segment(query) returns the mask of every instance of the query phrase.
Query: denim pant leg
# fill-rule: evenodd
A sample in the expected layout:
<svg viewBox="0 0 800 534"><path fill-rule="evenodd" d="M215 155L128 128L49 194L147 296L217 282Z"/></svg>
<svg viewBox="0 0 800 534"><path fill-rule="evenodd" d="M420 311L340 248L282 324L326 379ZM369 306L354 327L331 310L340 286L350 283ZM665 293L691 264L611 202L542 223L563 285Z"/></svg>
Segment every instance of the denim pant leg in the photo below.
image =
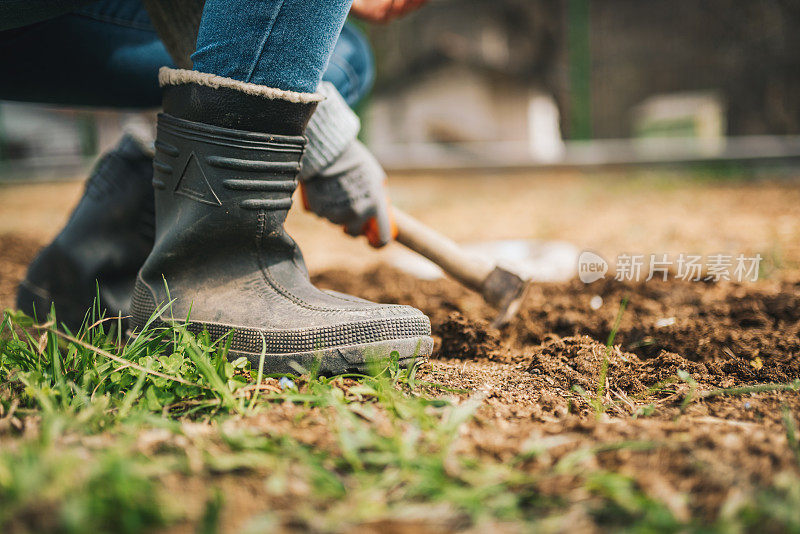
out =
<svg viewBox="0 0 800 534"><path fill-rule="evenodd" d="M0 99L59 104L131 108L160 106L161 98L156 72L162 65L172 66L172 60L151 25L140 0L103 0L79 11L25 27L0 33ZM354 105L369 92L374 76L374 66L369 45L364 36L350 24L346 24L336 44L324 79L334 84L350 105Z"/></svg>
<svg viewBox="0 0 800 534"><path fill-rule="evenodd" d="M195 70L247 82L285 90L309 93L315 91L327 66L329 59L350 7L351 0L206 0L198 36L196 52L192 56Z"/></svg>
<svg viewBox="0 0 800 534"><path fill-rule="evenodd" d="M346 23L337 41L328 66L323 76L323 80L332 83L351 107L358 103L370 90L374 81L375 73L374 60L369 43L364 35L352 23Z"/></svg>
<svg viewBox="0 0 800 534"><path fill-rule="evenodd" d="M105 0L69 14L0 33L0 95L2 99L70 105L134 108L157 107L161 102L161 92L158 86L158 68L163 65L171 65L172 61L155 33L140 0Z"/></svg>

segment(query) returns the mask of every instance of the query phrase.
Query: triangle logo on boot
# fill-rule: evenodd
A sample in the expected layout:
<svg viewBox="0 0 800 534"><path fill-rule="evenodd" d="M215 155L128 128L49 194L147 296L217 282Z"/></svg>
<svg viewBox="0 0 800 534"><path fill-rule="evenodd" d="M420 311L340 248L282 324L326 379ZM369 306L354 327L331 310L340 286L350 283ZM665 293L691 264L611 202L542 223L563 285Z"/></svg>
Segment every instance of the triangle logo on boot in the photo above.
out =
<svg viewBox="0 0 800 534"><path fill-rule="evenodd" d="M222 203L214 191L209 182L196 155L193 151L188 159L176 186L175 193L185 196L199 202L220 207Z"/></svg>

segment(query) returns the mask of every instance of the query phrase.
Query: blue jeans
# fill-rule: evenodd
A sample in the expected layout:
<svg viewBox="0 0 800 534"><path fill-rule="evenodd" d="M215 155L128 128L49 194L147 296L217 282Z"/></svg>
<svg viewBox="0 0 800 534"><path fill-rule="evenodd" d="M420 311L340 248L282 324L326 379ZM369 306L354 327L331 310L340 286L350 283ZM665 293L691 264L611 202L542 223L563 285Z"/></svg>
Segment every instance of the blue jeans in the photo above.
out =
<svg viewBox="0 0 800 534"><path fill-rule="evenodd" d="M198 34L196 51L192 56L194 70L211 73L238 80L281 89L308 93L316 91L353 0L206 0Z"/></svg>
<svg viewBox="0 0 800 534"><path fill-rule="evenodd" d="M103 0L71 13L23 27L0 32L0 99L72 105L132 108L159 107L161 98L156 72L162 65L172 65L172 61L151 25L147 14L139 0ZM318 53L311 67L304 67L309 60L277 54L271 49L276 44L267 39L270 48L261 48L262 53L257 62L253 59L256 47L243 41L236 43L226 42L226 48L212 52L208 50L195 59L195 69L222 75L231 75L232 71L243 72L246 66L252 69L251 81L293 90L305 90L317 81L320 59ZM349 24L343 28L322 79L333 83L352 106L368 92L374 76L374 66L369 46L363 34ZM298 61L297 65L288 65L275 71L292 71L273 78L262 71L269 64L276 64L280 57L282 62ZM248 47L250 60L244 61L242 54L222 58L222 54L233 54L233 44ZM279 12L269 31L264 32L268 37L283 23ZM285 80L305 78L302 85L285 85ZM212 65L213 61L231 64L230 71ZM202 29L206 43L210 38L208 29ZM9 0L0 0L1 5Z"/></svg>

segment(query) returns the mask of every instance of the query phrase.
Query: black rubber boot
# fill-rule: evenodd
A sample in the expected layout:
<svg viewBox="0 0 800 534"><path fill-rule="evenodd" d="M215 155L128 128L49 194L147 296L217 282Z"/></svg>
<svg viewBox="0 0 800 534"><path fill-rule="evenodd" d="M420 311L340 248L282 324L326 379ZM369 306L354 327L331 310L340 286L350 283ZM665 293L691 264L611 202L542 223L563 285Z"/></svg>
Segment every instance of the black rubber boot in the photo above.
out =
<svg viewBox="0 0 800 534"><path fill-rule="evenodd" d="M99 293L99 307L108 317L128 314L136 274L151 250L154 237L154 204L152 190L152 158L133 137L126 134L115 148L103 156L96 165L86 185L84 194L67 223L51 244L44 248L33 261L18 289L17 307L42 322L52 306L55 302L57 319L74 331L79 328Z"/></svg>
<svg viewBox="0 0 800 534"><path fill-rule="evenodd" d="M161 77L164 87L164 113L159 116L155 158L156 236L155 247L139 273L133 297L133 324L140 329L160 305L174 298L174 304L159 317L164 322L189 320L192 332L208 331L214 340L234 330L230 358L245 356L256 366L264 350L266 372L297 372L296 363L308 370L318 361L320 373L329 374L367 370L369 360L387 358L395 350L402 365L429 355L433 347L428 317L409 306L381 305L338 293L318 291L310 282L300 251L283 227L296 185L304 145L303 130L316 104L290 101L253 94L255 86L224 79L231 87L220 86L219 77L209 82L206 75L184 71L168 71L181 74L177 82Z"/></svg>

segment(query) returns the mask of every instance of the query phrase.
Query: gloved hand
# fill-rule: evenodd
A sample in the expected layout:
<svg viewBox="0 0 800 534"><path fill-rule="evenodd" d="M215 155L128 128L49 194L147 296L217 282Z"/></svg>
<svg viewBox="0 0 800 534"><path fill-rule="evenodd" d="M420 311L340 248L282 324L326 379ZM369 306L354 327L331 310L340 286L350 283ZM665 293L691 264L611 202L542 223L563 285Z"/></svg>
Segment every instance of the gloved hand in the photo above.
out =
<svg viewBox="0 0 800 534"><path fill-rule="evenodd" d="M353 236L366 235L370 244L374 247L384 246L396 236L396 230L392 219L386 187L386 175L379 163L364 145L357 140L353 140L335 161L312 176L302 180L300 185L303 204L306 209L339 225L343 225L346 232Z"/></svg>
<svg viewBox="0 0 800 534"><path fill-rule="evenodd" d="M318 215L345 227L346 232L354 236L365 234L372 246L379 247L385 245L395 237L385 185L386 175L380 165L366 147L357 140L361 122L332 84L323 81L317 89L325 98L318 106L306 129L307 144L300 173L300 188L304 206Z"/></svg>

